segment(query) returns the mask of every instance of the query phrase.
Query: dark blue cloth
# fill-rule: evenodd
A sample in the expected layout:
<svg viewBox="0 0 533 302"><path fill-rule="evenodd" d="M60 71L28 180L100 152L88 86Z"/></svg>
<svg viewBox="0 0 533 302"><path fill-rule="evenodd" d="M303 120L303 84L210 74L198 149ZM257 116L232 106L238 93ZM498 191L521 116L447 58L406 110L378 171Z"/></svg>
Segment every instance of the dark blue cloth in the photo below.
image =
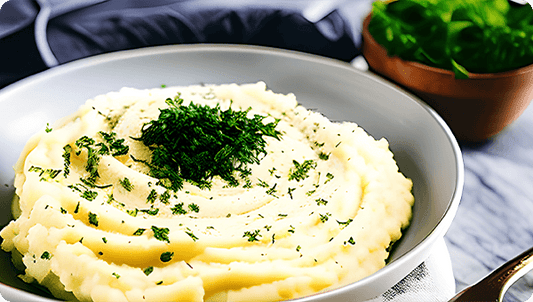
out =
<svg viewBox="0 0 533 302"><path fill-rule="evenodd" d="M9 0L0 10L0 88L22 78L50 67L43 58L42 44L35 42L35 19L45 6L51 7L45 32L47 46L59 64L94 55L110 52L158 45L208 43L248 44L274 47L311 53L350 62L360 52L359 33L354 30L353 22L361 18L361 14L355 11L353 18L334 8L318 22L312 22L305 18L302 9L310 1L270 1L218 0L204 1L170 0L93 0L89 1L57 0Z"/></svg>

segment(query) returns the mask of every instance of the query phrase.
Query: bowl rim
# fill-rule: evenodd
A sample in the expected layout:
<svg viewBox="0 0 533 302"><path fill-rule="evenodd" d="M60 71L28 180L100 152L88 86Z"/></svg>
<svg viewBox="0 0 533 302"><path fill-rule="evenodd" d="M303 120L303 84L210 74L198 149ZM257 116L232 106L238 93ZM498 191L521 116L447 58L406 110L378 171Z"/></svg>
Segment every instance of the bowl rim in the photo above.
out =
<svg viewBox="0 0 533 302"><path fill-rule="evenodd" d="M437 67L431 66L415 61L405 60L396 55L392 56L389 56L388 52L382 45L377 42L369 32L368 28L373 12L371 12L364 18L362 31L363 37L363 45L365 42L365 38L370 40L370 44L371 44L385 52L388 58L399 61L414 68L423 70L428 72L440 74L445 76L456 77L453 71ZM515 69L494 73L480 73L468 72L470 78L464 79L455 79L458 80L476 80L493 79L511 77L527 73L533 73L533 61L532 63Z"/></svg>
<svg viewBox="0 0 533 302"><path fill-rule="evenodd" d="M335 296L346 296L353 287L364 286L368 287L383 275L396 270L407 262L411 262L419 258L429 256L430 248L438 239L442 238L450 226L456 214L462 194L464 185L464 164L462 154L458 143L452 131L438 113L419 98L382 77L370 72L364 72L356 69L348 63L317 55L290 50L261 46L229 44L201 44L156 46L113 52L89 57L73 61L41 72L18 81L0 90L1 95L10 94L34 81L42 81L45 77L65 73L77 69L105 63L114 60L139 56L154 55L171 52L175 54L185 52L204 50L216 52L221 51L237 51L248 53L283 56L283 57L315 62L349 70L386 85L398 92L407 96L427 111L443 131L452 150L455 163L455 183L454 188L444 212L433 229L428 233L424 239L400 257L386 265L389 269L381 269L367 277L347 285L305 297L295 299L290 301L313 301L317 298L335 298ZM55 301L5 284L0 282L0 293L3 289L11 290L18 295L23 294L35 299L31 301Z"/></svg>

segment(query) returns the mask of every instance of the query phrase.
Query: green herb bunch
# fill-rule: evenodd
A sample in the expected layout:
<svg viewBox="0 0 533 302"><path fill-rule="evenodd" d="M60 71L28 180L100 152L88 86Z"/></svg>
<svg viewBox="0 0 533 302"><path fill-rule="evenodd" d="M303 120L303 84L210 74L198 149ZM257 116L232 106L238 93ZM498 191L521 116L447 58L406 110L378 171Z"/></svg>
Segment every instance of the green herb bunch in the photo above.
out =
<svg viewBox="0 0 533 302"><path fill-rule="evenodd" d="M183 100L179 95L173 99L167 99L168 108L160 109L159 118L146 123L141 130L141 135L138 139L151 149L152 153L150 162L145 162L150 168L151 175L161 180L162 184L175 191L182 189L184 180L204 189L211 187L213 177L218 176L227 182L229 186L237 186L239 182L238 177L245 180L251 173L249 164L259 163L261 155L265 155L266 142L264 136L280 139L281 133L275 129L279 121L264 123L265 116L255 115L251 118L247 117L250 109L241 111L230 109L223 111L218 104L214 107L191 103L187 106L183 105Z"/></svg>
<svg viewBox="0 0 533 302"><path fill-rule="evenodd" d="M386 49L390 56L397 56L405 60L419 62L427 65L454 71L456 78L468 78L468 73L494 73L516 69L533 63L533 11L529 5L510 5L507 0L400 0L391 2L377 1L373 3L372 16L368 29L373 38Z"/></svg>

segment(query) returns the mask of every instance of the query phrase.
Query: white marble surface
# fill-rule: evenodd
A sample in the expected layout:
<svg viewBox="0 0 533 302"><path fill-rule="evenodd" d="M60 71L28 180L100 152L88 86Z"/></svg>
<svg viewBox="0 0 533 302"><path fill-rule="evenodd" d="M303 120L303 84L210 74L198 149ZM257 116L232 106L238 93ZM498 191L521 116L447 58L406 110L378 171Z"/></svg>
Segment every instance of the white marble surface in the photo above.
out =
<svg viewBox="0 0 533 302"><path fill-rule="evenodd" d="M465 165L465 183L463 196L455 219L445 238L450 253L456 285L458 291L475 282L505 262L533 245L533 105L530 105L520 118L498 135L483 143L477 144L461 144ZM533 279L530 274L517 282L506 294L504 301L524 301L530 298L533 292Z"/></svg>

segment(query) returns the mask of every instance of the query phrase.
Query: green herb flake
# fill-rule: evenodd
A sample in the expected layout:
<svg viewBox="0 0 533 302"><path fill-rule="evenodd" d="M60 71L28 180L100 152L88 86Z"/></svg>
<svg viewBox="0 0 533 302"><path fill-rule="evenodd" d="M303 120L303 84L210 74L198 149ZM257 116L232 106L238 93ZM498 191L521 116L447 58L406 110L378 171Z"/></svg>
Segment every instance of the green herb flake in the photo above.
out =
<svg viewBox="0 0 533 302"><path fill-rule="evenodd" d="M155 189L152 189L147 197L147 203L149 203L153 204L158 197L158 195Z"/></svg>
<svg viewBox="0 0 533 302"><path fill-rule="evenodd" d="M62 157L64 161L64 177L67 177L70 172L71 156L72 148L70 144L68 144L63 147L63 151Z"/></svg>
<svg viewBox="0 0 533 302"><path fill-rule="evenodd" d="M46 124L45 132L48 133L52 132L53 129L50 127L49 123Z"/></svg>
<svg viewBox="0 0 533 302"><path fill-rule="evenodd" d="M303 180L308 177L308 173L311 169L315 169L317 165L316 161L312 160L305 160L301 165L298 161L294 160L293 161L294 167L290 169L289 174L289 180L295 180L299 182L299 181Z"/></svg>
<svg viewBox="0 0 533 302"><path fill-rule="evenodd" d="M67 214L68 213L67 210L62 207L61 206L60 211L62 214Z"/></svg>
<svg viewBox="0 0 533 302"><path fill-rule="evenodd" d="M52 256L51 255L48 251L44 251L41 255L40 258L44 260L50 260Z"/></svg>
<svg viewBox="0 0 533 302"><path fill-rule="evenodd" d="M144 233L146 229L142 228L138 228L133 234L135 236L140 236L144 234L142 233Z"/></svg>
<svg viewBox="0 0 533 302"><path fill-rule="evenodd" d="M169 243L170 243L168 236L169 232L169 228L161 228L154 226L151 227L151 228L153 232L154 236L157 240L162 241Z"/></svg>
<svg viewBox="0 0 533 302"><path fill-rule="evenodd" d="M143 271L146 276L148 276L153 272L154 268L153 266L148 266L150 267L145 268Z"/></svg>
<svg viewBox="0 0 533 302"><path fill-rule="evenodd" d="M119 179L119 182L124 189L129 192L130 192L134 189L134 185L130 182L129 178L125 177L124 179Z"/></svg>
<svg viewBox="0 0 533 302"><path fill-rule="evenodd" d="M342 222L337 220L337 222L341 227L343 229L349 225L353 220L354 219L349 218L351 219L349 219L346 221Z"/></svg>
<svg viewBox="0 0 533 302"><path fill-rule="evenodd" d="M189 210L191 210L193 212L198 213L200 210L199 206L193 203L192 203L188 205Z"/></svg>
<svg viewBox="0 0 533 302"><path fill-rule="evenodd" d="M88 215L89 223L97 227L98 227L99 223L98 217L97 214L95 214L91 212L89 212Z"/></svg>
<svg viewBox="0 0 533 302"><path fill-rule="evenodd" d="M319 198L315 200L317 204L317 205L322 206L323 206L327 205L328 201L322 198Z"/></svg>
<svg viewBox="0 0 533 302"><path fill-rule="evenodd" d="M160 260L163 262L167 262L171 261L174 255L174 252L165 252L160 255Z"/></svg>
<svg viewBox="0 0 533 302"><path fill-rule="evenodd" d="M329 172L326 174L326 178L327 178L325 182L323 183L325 184L332 180L334 177L334 175Z"/></svg>
<svg viewBox="0 0 533 302"><path fill-rule="evenodd" d="M115 272L113 272L112 275L113 276L117 279L121 278L120 277L120 275Z"/></svg>
<svg viewBox="0 0 533 302"><path fill-rule="evenodd" d="M258 229L251 232L249 231L245 231L243 237L243 238L247 238L247 241L250 242L259 241L259 238L262 237L262 236L259 229Z"/></svg>
<svg viewBox="0 0 533 302"><path fill-rule="evenodd" d="M108 242L106 237L102 237L102 240L106 245L107 243Z"/></svg>
<svg viewBox="0 0 533 302"><path fill-rule="evenodd" d="M171 209L172 213L175 215L182 215L187 214L187 210L186 210L182 207L185 205L181 202L174 205Z"/></svg>
<svg viewBox="0 0 533 302"><path fill-rule="evenodd" d="M332 215L329 213L325 213L327 214L319 214L320 219L322 223L324 223L328 221L330 216Z"/></svg>
<svg viewBox="0 0 533 302"><path fill-rule="evenodd" d="M354 237L350 237L348 241L344 241L344 245L350 244L351 245L355 245L356 243L354 239L352 238Z"/></svg>
<svg viewBox="0 0 533 302"><path fill-rule="evenodd" d="M195 242L200 239L195 235L194 234L192 231L188 230L184 232Z"/></svg>

